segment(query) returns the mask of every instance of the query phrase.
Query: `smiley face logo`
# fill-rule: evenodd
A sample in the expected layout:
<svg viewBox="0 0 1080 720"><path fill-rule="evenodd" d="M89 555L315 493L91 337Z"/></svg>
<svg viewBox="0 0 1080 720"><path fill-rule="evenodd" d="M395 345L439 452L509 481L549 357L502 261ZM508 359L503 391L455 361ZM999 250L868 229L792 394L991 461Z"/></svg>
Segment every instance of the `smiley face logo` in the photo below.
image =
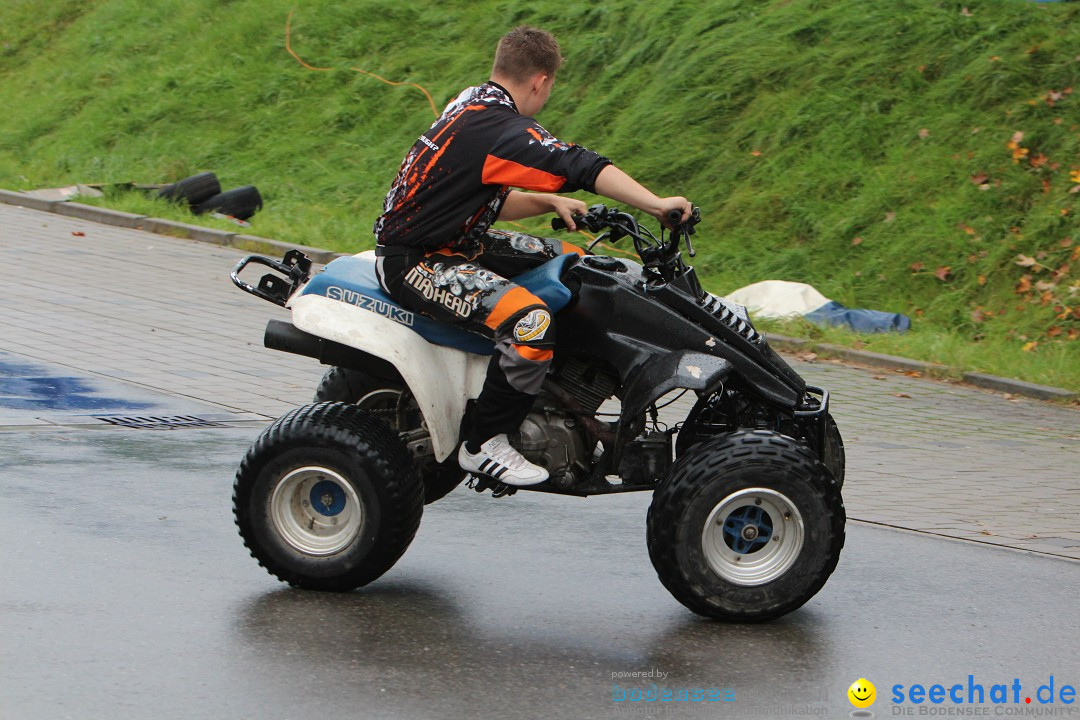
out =
<svg viewBox="0 0 1080 720"><path fill-rule="evenodd" d="M876 698L876 689L874 685L864 678L860 678L849 687L848 692L848 696L851 703L858 708L867 708L872 704Z"/></svg>

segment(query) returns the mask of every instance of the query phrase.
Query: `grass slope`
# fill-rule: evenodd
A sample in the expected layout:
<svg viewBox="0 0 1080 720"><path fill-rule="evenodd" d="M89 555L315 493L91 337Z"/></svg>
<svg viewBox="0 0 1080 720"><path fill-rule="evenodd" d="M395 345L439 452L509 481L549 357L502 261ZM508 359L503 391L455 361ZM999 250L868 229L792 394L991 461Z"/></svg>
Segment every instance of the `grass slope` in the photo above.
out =
<svg viewBox="0 0 1080 720"><path fill-rule="evenodd" d="M838 3L819 0L559 3L541 0L528 3L303 3L298 0L6 0L0 17L0 187L19 189L83 182L168 181L211 168L229 185L256 184L268 202L254 222L253 233L348 251L371 247L370 228L401 156L433 116L425 96L410 86L390 87L352 67L425 86L440 107L462 87L485 80L492 46L505 29L524 22L552 29L561 39L568 60L542 122L557 135L599 150L662 194L685 194L704 208L696 264L708 288L721 292L772 277L807 282L849 306L901 311L913 316L915 329L905 336L867 337L787 325L791 332L1080 390L1080 232L1077 227L1080 167L1080 4L999 0ZM137 196L115 195L104 202L119 208L189 219L185 212ZM294 8L292 46L307 62L329 71L307 70L286 53L284 27Z"/></svg>

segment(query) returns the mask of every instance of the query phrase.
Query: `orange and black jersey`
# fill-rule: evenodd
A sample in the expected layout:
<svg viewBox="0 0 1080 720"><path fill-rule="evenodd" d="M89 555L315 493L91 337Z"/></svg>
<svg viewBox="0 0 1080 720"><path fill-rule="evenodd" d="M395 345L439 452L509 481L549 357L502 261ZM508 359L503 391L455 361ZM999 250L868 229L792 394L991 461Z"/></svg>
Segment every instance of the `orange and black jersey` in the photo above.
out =
<svg viewBox="0 0 1080 720"><path fill-rule="evenodd" d="M571 192L582 188L592 191L597 175L611 161L583 147L558 141L531 118L520 115L509 93L495 82L467 89L448 105L438 120L421 136L405 158L385 200L384 211L373 226L378 243L388 246L409 246L431 251L480 238L497 218L510 188L550 192Z"/></svg>

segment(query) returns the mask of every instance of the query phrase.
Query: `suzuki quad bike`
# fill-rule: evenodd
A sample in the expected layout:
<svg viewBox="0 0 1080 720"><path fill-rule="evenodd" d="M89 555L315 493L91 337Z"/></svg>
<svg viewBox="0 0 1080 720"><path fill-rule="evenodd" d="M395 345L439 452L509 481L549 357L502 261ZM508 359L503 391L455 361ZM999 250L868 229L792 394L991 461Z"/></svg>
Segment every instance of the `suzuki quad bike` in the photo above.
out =
<svg viewBox="0 0 1080 720"><path fill-rule="evenodd" d="M730 621L770 620L800 607L820 589L836 566L845 536L843 445L824 389L810 386L774 352L740 307L704 291L682 252L694 255L691 238L701 214L654 235L628 214L597 204L576 221L609 242L631 237L641 263L599 254L566 254L514 279L542 299L557 316L558 334L553 363L533 409L511 442L529 461L547 468L550 478L540 485L514 489L486 476L468 476L469 487L501 498L520 490L582 496L644 491L653 493L647 520L647 550L660 580L676 599L698 614ZM386 297L376 280L373 252L337 259L313 275L309 258L294 249L279 261L253 255L241 260L231 277L244 290L290 309L292 323L271 319L264 334L266 347L312 357L330 366L311 403L286 414L263 432L242 460L234 486L234 514L241 536L256 560L280 580L304 588L345 592L376 580L402 556L416 533L425 503L437 501L466 479L455 461L462 421L483 384L493 345L489 339L415 314ZM678 393L691 393L692 408L676 422L660 422L658 410ZM251 262L273 268L253 287L238 276ZM470 286L452 279L445 289L468 301Z"/></svg>

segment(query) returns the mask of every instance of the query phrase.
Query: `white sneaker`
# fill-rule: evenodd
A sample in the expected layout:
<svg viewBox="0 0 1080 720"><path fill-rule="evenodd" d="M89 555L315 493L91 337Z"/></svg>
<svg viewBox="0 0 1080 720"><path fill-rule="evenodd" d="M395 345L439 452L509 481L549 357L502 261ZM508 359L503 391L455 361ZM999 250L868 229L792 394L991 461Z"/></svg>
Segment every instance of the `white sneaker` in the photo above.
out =
<svg viewBox="0 0 1080 720"><path fill-rule="evenodd" d="M506 434L500 434L483 443L478 453L473 454L468 451L466 444L462 443L458 455L459 467L469 472L485 475L505 484L515 486L528 486L538 484L548 479L549 475L545 469L529 462L509 443Z"/></svg>

